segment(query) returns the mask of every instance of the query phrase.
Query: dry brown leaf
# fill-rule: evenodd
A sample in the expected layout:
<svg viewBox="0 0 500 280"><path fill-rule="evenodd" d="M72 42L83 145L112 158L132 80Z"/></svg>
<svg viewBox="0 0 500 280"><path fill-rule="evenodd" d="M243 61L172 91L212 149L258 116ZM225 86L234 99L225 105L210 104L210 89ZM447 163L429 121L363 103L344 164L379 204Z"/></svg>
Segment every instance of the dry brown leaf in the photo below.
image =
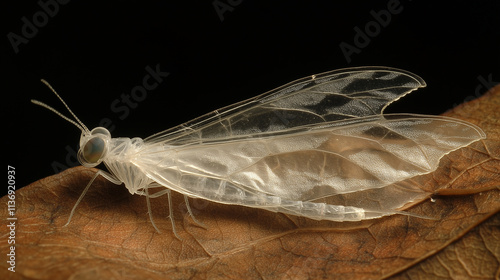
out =
<svg viewBox="0 0 500 280"><path fill-rule="evenodd" d="M499 277L500 251L500 213L500 87L496 87L483 97L458 107L446 114L472 122L484 129L489 138L451 154L442 160L440 168L432 174L419 178L422 188L438 195L409 209L412 212L439 218L432 220L396 215L380 219L353 223L320 222L249 208L216 204L200 200L190 200L195 215L208 229L198 226L188 215L181 195L174 195L174 212L177 229L182 241L173 236L164 196L152 200L155 222L163 232L159 235L150 223L144 197L130 195L124 187L114 185L101 178L97 179L77 209L70 226L63 227L76 200L96 170L78 167L38 181L16 192L16 273L7 271L8 262L1 262L0 279L184 279L188 278L279 279L378 279L392 277L396 279L444 279L449 278L486 279ZM4 255L9 252L8 229L3 225L0 229L0 251ZM7 214L5 206L0 218L6 222ZM3 197L0 200L4 206L9 198Z"/></svg>

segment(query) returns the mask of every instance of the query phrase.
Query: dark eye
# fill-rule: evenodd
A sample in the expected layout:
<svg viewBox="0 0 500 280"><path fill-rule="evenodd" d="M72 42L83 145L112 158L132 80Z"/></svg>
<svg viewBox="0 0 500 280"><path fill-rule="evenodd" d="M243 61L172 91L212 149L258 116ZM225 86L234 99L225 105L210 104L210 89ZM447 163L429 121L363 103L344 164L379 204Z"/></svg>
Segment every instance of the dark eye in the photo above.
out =
<svg viewBox="0 0 500 280"><path fill-rule="evenodd" d="M94 163L98 162L102 155L103 155L105 142L104 141L104 140L98 137L93 137L95 138L90 139L85 145L83 149L83 156L85 160L89 163Z"/></svg>

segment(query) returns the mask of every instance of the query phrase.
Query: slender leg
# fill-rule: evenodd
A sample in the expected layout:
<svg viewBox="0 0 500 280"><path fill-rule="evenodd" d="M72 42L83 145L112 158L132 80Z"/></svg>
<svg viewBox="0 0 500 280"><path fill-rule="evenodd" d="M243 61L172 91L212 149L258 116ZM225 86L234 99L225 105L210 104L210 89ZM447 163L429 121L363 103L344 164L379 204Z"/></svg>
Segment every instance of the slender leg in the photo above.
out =
<svg viewBox="0 0 500 280"><path fill-rule="evenodd" d="M153 222L152 213L150 207L150 203L149 198L156 198L161 196L167 194L168 200L169 214L169 218L171 221L172 226L172 230L175 236L180 240L183 240L179 236L176 231L174 218L173 214L173 210L171 194L171 190L167 188L153 194L149 195L148 188L165 187L156 183L151 183L150 185L144 188L142 192L137 194L146 195L148 207L148 212L150 215L150 219L153 225L158 232L160 232ZM207 229L205 225L197 220L194 216L189 204L188 197L184 195L184 199L187 207L188 212L192 218L194 222L203 228Z"/></svg>
<svg viewBox="0 0 500 280"><path fill-rule="evenodd" d="M93 177L87 185L75 204L73 208L70 213L67 223L62 227L66 227L70 222L75 211L77 207L96 178L100 175L102 176L111 182L118 185L122 184L122 182L116 178L116 177L109 173L101 170L99 170Z"/></svg>
<svg viewBox="0 0 500 280"><path fill-rule="evenodd" d="M199 225L201 227L205 229L207 229L207 227L202 223L197 220L194 215L191 209L189 204L188 197L184 195L185 204L186 204L188 212L195 223Z"/></svg>
<svg viewBox="0 0 500 280"><path fill-rule="evenodd" d="M148 187L145 187L144 189L146 196L146 200L147 204L148 212L150 219L151 223L158 233L161 233L154 222L153 218L152 211L150 203L150 198L148 192Z"/></svg>
<svg viewBox="0 0 500 280"><path fill-rule="evenodd" d="M158 188L166 188L162 185L156 184L155 183L151 183L148 187L149 189ZM166 193L162 193L164 191L161 191L153 194L150 194L150 198L155 198L164 194ZM144 188L143 190L139 190L134 193L134 194L141 195L145 196L145 193ZM161 194L158 195L158 193L161 193Z"/></svg>
<svg viewBox="0 0 500 280"><path fill-rule="evenodd" d="M121 185L123 182L121 181L115 176L114 175L102 170L99 170L97 173L102 176L106 179L113 183L117 185Z"/></svg>
<svg viewBox="0 0 500 280"><path fill-rule="evenodd" d="M150 198L156 198L161 196L164 195L170 191L169 189L165 189L165 190L160 191L150 195Z"/></svg>
<svg viewBox="0 0 500 280"><path fill-rule="evenodd" d="M167 193L169 209L169 217L171 221L172 225L172 229L175 236L180 240L182 240L177 234L175 227L175 224L173 214L173 208L172 204L171 193L170 189L167 189Z"/></svg>
<svg viewBox="0 0 500 280"><path fill-rule="evenodd" d="M141 194L146 196L149 216L152 223L155 229L160 233L159 229L155 225L153 220L152 213L150 205L150 198L156 198L165 194L167 194L168 200L169 214L169 218L171 221L172 226L172 230L177 239L182 240L178 235L175 228L175 224L173 214L173 210L171 196L171 190L167 188L151 195L149 195L148 190L149 187L155 188L160 186L164 187L163 186L156 183L152 183L148 186L144 187L142 192L137 194Z"/></svg>

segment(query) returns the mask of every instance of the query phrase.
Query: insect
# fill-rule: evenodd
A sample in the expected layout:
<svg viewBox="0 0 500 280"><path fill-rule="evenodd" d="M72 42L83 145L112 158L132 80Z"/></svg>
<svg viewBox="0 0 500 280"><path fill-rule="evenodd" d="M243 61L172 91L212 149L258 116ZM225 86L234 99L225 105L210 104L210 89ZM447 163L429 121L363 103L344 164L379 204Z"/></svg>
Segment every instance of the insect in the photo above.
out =
<svg viewBox="0 0 500 280"><path fill-rule="evenodd" d="M103 126L89 130L76 116L50 85L42 80L57 96L75 119L70 119L44 103L35 100L31 101L54 112L77 127L82 131L78 159L83 166L94 167L103 162L109 171L98 171L86 187L73 208L68 219L69 223L78 205L96 177L101 176L116 184L124 184L130 193L145 196L150 220L154 228L160 232L153 219L149 199L167 194L173 231L176 236L172 210L171 190L184 195L188 210L193 218L187 197L204 199L218 203L247 206L320 220L343 221L358 221L396 214L417 215L398 210L405 205L426 196L422 191L405 183L407 179L434 171L443 155L486 137L479 127L461 120L446 117L409 114L382 114L388 105L411 92L427 85L419 76L406 71L384 67L364 67L337 70L304 78L255 97L212 112L186 123L145 138L113 138Z"/></svg>

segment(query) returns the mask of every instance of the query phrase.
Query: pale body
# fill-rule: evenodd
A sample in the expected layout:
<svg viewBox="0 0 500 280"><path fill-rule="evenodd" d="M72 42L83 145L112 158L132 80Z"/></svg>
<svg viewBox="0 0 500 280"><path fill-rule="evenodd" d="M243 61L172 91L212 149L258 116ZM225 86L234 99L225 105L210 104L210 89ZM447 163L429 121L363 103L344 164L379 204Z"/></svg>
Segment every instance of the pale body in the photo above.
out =
<svg viewBox="0 0 500 280"><path fill-rule="evenodd" d="M104 127L89 131L80 122L83 131L80 143L79 159L84 166L94 166L104 161L111 174L99 172L114 183L123 183L130 193L146 195L149 207L149 198L168 194L170 206L170 189L187 196L215 202L253 207L320 220L355 221L399 213L402 206L427 195L416 187L401 183L405 180L434 171L445 154L485 137L481 129L464 121L439 116L407 115L382 115L383 110L393 101L426 84L418 76L401 70L379 67L367 67L338 70L302 79L267 93L213 112L185 124L154 135L143 140L139 138L112 138ZM166 188L150 195L148 188ZM337 203L342 195L343 204Z"/></svg>

